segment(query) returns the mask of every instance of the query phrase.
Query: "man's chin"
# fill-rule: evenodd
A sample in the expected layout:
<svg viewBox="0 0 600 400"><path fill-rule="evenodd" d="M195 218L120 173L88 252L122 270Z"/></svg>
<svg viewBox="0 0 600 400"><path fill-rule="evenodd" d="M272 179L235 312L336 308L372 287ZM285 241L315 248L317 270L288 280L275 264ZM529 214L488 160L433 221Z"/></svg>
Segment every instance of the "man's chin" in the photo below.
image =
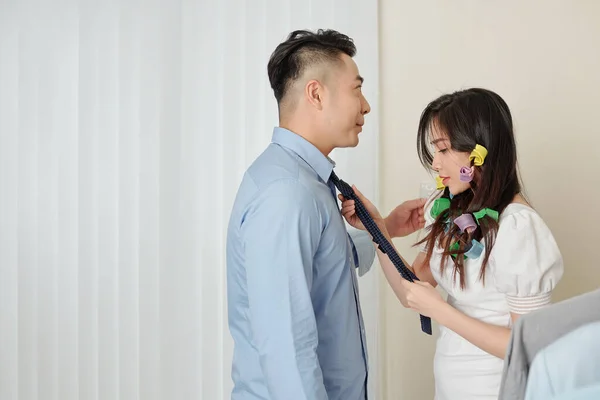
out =
<svg viewBox="0 0 600 400"><path fill-rule="evenodd" d="M360 139L359 140L359 135L354 136L356 137L350 138L346 147L354 147L358 146Z"/></svg>
<svg viewBox="0 0 600 400"><path fill-rule="evenodd" d="M353 137L347 138L347 140L341 141L334 147L339 148L352 148L357 147L359 143L359 138L357 134Z"/></svg>

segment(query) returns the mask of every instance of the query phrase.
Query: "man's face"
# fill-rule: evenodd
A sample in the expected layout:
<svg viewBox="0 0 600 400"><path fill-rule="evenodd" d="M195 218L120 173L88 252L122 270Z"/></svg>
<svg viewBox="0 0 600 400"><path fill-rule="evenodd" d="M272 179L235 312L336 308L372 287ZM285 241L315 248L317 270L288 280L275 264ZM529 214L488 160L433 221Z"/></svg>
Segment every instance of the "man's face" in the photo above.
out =
<svg viewBox="0 0 600 400"><path fill-rule="evenodd" d="M362 130L362 126L365 121L365 115L370 112L370 106L362 92L362 86L363 80L353 59L345 54L341 56L342 64L333 66L330 72L331 76L327 84L328 95L325 100L323 109L324 113L323 118L325 133L328 137L330 143L333 148L356 147L359 141L358 137Z"/></svg>

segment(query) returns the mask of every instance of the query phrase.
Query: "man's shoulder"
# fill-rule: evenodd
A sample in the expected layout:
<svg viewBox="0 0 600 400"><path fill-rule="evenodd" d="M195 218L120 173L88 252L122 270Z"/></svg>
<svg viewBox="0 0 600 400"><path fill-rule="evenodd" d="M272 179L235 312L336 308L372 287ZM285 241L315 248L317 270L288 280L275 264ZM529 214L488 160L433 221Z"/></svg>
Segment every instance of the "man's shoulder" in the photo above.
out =
<svg viewBox="0 0 600 400"><path fill-rule="evenodd" d="M283 179L297 179L299 174L298 170L299 166L286 151L275 144L271 143L248 167L245 175L245 179L251 179L258 189L264 188L274 182Z"/></svg>
<svg viewBox="0 0 600 400"><path fill-rule="evenodd" d="M255 159L245 172L237 194L234 209L238 211L241 219L249 209L256 207L266 207L275 206L287 209L315 208L320 209L325 207L326 200L331 194L328 188L319 179L318 175L296 154L276 144L272 143Z"/></svg>
<svg viewBox="0 0 600 400"><path fill-rule="evenodd" d="M272 142L252 163L248 168L246 172L246 179L251 179L259 192L275 184L282 184L294 182L305 185L317 180L316 173L312 173L301 158L296 154Z"/></svg>

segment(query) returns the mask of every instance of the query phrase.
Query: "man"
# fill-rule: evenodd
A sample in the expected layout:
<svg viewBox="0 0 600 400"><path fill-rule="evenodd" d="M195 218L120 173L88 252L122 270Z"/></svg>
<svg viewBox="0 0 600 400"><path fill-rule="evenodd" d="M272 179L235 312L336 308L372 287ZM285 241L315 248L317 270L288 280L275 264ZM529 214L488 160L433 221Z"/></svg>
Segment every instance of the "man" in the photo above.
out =
<svg viewBox="0 0 600 400"><path fill-rule="evenodd" d="M370 107L361 90L363 80L353 59L356 49L351 39L335 31L295 31L275 49L268 64L268 74L279 109L279 126L274 129L272 142L248 169L242 181L232 210L227 239L227 271L229 326L235 344L232 373L234 384L232 400L268 399L273 400L351 400L366 399L367 366L366 343L357 289L356 267L363 275L374 260L374 248L367 233L354 231L349 236L339 210L334 188L329 178L334 166L328 155L334 148L355 147ZM386 221L393 236L406 235L421 227L424 201L415 200L396 207Z"/></svg>

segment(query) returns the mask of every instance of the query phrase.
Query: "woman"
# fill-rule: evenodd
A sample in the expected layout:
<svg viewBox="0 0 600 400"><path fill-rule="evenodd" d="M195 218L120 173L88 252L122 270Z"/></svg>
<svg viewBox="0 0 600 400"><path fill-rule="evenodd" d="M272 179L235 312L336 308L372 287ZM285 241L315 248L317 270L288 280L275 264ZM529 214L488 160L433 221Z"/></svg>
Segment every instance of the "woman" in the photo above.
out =
<svg viewBox="0 0 600 400"><path fill-rule="evenodd" d="M441 326L434 361L436 400L497 399L505 352L512 324L521 315L549 304L551 292L563 275L563 259L552 234L542 219L528 204L522 194L517 169L517 154L510 111L503 99L493 92L482 89L469 89L440 97L429 104L422 114L418 131L418 152L423 165L436 171L440 193L427 204L425 213L427 234L420 243L421 251L411 266L420 281L413 283L403 280L387 256L378 250L378 256L388 282L403 305L432 318ZM354 211L354 201L342 199L342 214L350 224L364 230ZM354 188L385 235L389 238L379 211ZM448 293L447 303L434 288L438 284Z"/></svg>

